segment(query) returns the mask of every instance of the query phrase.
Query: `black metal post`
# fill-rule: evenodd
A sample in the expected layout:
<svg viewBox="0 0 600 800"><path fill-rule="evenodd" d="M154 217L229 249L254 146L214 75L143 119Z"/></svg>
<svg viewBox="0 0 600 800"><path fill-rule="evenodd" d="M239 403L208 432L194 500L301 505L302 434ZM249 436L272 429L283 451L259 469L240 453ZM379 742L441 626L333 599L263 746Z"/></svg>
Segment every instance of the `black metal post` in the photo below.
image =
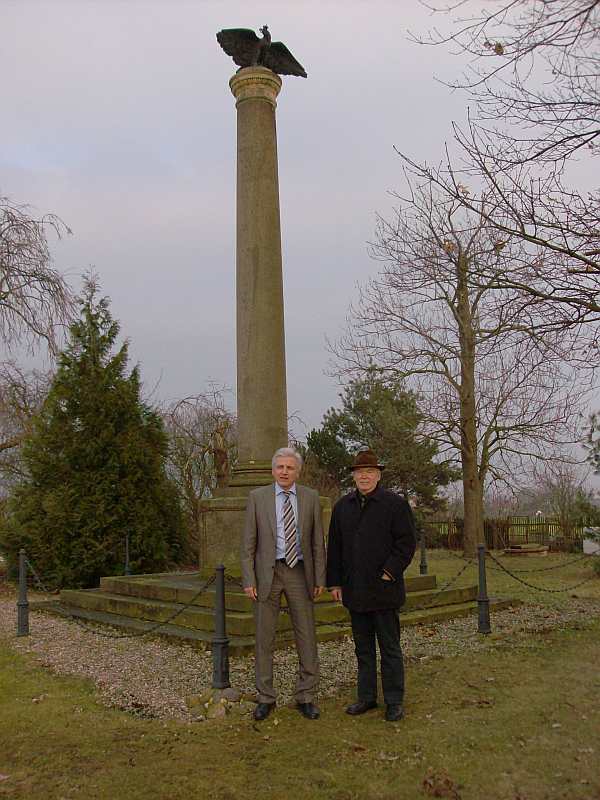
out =
<svg viewBox="0 0 600 800"><path fill-rule="evenodd" d="M219 564L216 568L215 599L215 629L212 641L213 672L212 689L222 689L230 687L229 668L229 641L226 635L225 593L224 566Z"/></svg>
<svg viewBox="0 0 600 800"><path fill-rule="evenodd" d="M426 551L425 532L422 530L420 534L420 575L428 575L428 568Z"/></svg>
<svg viewBox="0 0 600 800"><path fill-rule="evenodd" d="M491 629L489 607L489 599L487 593L486 568L485 563L485 544L478 544L479 587L478 598L478 632L485 634L491 633Z"/></svg>
<svg viewBox="0 0 600 800"><path fill-rule="evenodd" d="M130 567L129 539L129 531L127 531L125 537L125 568L124 573L127 577L131 574Z"/></svg>
<svg viewBox="0 0 600 800"><path fill-rule="evenodd" d="M24 549L20 549L19 554L19 579L17 609L17 636L25 636L29 635L29 606L27 594L27 563L26 554Z"/></svg>

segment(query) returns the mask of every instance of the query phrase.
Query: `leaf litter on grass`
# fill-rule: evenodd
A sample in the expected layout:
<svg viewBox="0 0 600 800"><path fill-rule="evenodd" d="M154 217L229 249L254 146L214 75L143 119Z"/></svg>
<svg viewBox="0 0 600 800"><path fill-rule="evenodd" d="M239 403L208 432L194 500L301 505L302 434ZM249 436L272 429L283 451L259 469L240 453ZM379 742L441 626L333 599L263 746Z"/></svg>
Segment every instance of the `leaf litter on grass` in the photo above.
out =
<svg viewBox="0 0 600 800"><path fill-rule="evenodd" d="M422 783L423 790L427 795L437 798L447 798L450 800L461 800L459 789L463 788L453 780L448 774L446 770L434 770L431 766L427 771Z"/></svg>

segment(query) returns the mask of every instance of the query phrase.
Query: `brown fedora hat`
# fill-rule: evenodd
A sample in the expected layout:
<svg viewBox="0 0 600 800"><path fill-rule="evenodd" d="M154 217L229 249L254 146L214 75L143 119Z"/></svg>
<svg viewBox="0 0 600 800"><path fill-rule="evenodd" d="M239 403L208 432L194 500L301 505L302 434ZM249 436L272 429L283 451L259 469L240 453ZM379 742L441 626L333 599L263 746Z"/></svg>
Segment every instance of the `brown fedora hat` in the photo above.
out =
<svg viewBox="0 0 600 800"><path fill-rule="evenodd" d="M378 463L378 459L374 452L370 449L365 449L360 451L355 455L353 463L350 468L352 471L358 468L370 467L377 468L381 470L385 469L385 465Z"/></svg>

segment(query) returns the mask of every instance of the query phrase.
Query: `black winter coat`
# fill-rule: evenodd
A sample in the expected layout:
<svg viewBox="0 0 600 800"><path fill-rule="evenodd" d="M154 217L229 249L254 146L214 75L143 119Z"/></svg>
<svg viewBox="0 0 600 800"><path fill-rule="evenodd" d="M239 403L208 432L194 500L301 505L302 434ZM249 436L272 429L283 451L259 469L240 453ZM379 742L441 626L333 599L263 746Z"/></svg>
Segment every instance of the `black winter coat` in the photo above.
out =
<svg viewBox="0 0 600 800"><path fill-rule="evenodd" d="M416 541L414 519L409 505L404 498L379 486L368 496L362 510L357 490L339 499L334 507L329 530L327 565L327 585L342 587L342 603L352 611L365 612L401 607L405 600L405 588L403 574L414 556ZM384 570L393 577L394 581L385 581L381 576Z"/></svg>

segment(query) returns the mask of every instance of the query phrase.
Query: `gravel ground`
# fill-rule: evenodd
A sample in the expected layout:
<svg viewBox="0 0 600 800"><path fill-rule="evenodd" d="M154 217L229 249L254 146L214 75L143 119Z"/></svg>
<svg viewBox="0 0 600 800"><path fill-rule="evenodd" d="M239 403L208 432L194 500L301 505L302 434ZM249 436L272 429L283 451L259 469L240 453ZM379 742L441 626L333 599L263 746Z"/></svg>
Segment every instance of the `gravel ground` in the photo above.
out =
<svg viewBox="0 0 600 800"><path fill-rule="evenodd" d="M187 708L186 699L204 692L210 685L212 677L212 655L200 652L186 645L176 645L165 640L140 637L128 639L111 639L90 633L76 623L37 612L30 613L30 637L16 638L15 598L5 595L0 598L0 641L17 651L32 654L37 663L61 675L76 675L92 680L106 705L149 717L189 721L193 718ZM408 628L402 631L402 642L407 664L447 658L471 651L480 651L495 647L524 646L532 633L543 633L559 628L585 628L590 617L600 613L600 600L574 600L569 606L560 608L538 605L529 605L494 613L492 619L493 633L489 636L478 636L476 617L470 617L432 625ZM320 697L333 697L345 687L353 687L355 679L355 662L352 640L346 639L319 644L321 667ZM294 649L275 653L275 673L280 706L292 702L297 663ZM253 696L253 658L231 658L230 673L232 686Z"/></svg>

